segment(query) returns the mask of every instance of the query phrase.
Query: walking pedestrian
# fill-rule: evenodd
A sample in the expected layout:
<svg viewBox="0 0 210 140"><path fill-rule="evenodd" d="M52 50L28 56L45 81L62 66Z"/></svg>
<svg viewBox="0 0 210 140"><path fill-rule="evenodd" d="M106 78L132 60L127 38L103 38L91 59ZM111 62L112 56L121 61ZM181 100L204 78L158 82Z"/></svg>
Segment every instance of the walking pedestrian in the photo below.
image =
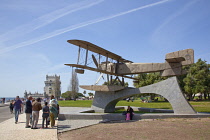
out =
<svg viewBox="0 0 210 140"><path fill-rule="evenodd" d="M31 129L39 129L37 127L39 116L39 112L42 108L41 103L41 99L39 98L37 98L36 101L35 100L32 104L32 125Z"/></svg>
<svg viewBox="0 0 210 140"><path fill-rule="evenodd" d="M22 98L22 101L21 112L24 113L24 107L26 103L24 98Z"/></svg>
<svg viewBox="0 0 210 140"><path fill-rule="evenodd" d="M25 128L31 128L31 125L30 127L29 122L32 123L32 119L31 121L32 117L32 103L31 99L32 101L32 96L29 96L27 101L26 102L25 110L26 116L26 124Z"/></svg>
<svg viewBox="0 0 210 140"><path fill-rule="evenodd" d="M3 105L5 102L5 98L2 98Z"/></svg>
<svg viewBox="0 0 210 140"><path fill-rule="evenodd" d="M21 108L22 102L19 97L20 96L16 96L16 97L15 101L13 105L14 105L15 117L15 124L17 124L19 115L19 112Z"/></svg>

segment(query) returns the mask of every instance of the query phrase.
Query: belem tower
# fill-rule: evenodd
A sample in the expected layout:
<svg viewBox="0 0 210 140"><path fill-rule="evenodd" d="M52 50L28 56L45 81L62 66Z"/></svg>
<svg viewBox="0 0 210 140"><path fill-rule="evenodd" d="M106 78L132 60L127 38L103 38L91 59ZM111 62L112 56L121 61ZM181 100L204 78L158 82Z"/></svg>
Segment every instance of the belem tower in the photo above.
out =
<svg viewBox="0 0 210 140"><path fill-rule="evenodd" d="M28 93L25 89L24 98L26 98L29 96L32 96L34 98L48 98L52 95L56 96L54 97L58 99L59 99L61 95L61 85L60 76L57 76L56 74L52 76L46 75L46 81L44 81L45 85L44 89L44 93L37 93L39 92L32 93L29 91Z"/></svg>

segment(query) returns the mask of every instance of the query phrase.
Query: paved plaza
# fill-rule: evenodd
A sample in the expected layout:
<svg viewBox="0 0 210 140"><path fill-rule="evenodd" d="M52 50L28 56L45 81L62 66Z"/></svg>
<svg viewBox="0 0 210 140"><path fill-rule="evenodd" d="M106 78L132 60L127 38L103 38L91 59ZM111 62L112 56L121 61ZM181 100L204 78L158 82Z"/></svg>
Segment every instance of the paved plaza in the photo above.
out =
<svg viewBox="0 0 210 140"><path fill-rule="evenodd" d="M14 117L4 121L0 123L0 139L3 140L57 140L57 124L57 119L55 125L56 127L52 128L44 129L35 129L25 128L26 118L26 117L25 113L19 115L19 119L17 124L15 124L15 120ZM39 121L37 126L39 128L41 127L42 119L41 110L40 112Z"/></svg>
<svg viewBox="0 0 210 140"><path fill-rule="evenodd" d="M55 125L57 127L51 128L50 127L47 129L35 129L25 128L26 118L25 113L19 115L19 120L17 124L15 124L14 115L12 113L13 117L8 119L3 121L4 122L0 122L0 139L5 140L11 140L11 139L15 140L17 139L26 140L30 139L31 140L57 140L57 133L75 129L81 128L99 123L99 120L59 120L61 121L56 120ZM87 108L65 107L61 107L60 113L76 114L80 112L81 111L89 109ZM42 111L40 111L39 120L37 127L39 128L41 127L42 119ZM1 114L4 113L4 116L8 115L12 116L11 115L8 110L5 112L1 112Z"/></svg>

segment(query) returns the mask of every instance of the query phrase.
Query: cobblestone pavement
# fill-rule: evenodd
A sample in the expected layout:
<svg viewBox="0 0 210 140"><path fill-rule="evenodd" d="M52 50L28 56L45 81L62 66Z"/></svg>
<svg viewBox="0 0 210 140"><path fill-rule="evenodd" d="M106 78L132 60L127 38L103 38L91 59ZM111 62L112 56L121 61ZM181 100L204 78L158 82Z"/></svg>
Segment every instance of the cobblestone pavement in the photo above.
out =
<svg viewBox="0 0 210 140"><path fill-rule="evenodd" d="M25 128L25 113L19 115L19 121L16 125L14 117L10 119L4 121L0 123L0 139L3 140L57 140L57 119L55 123L56 123L54 128L42 129L35 129ZM37 127L39 128L41 127L42 119L42 113L40 110L39 121Z"/></svg>

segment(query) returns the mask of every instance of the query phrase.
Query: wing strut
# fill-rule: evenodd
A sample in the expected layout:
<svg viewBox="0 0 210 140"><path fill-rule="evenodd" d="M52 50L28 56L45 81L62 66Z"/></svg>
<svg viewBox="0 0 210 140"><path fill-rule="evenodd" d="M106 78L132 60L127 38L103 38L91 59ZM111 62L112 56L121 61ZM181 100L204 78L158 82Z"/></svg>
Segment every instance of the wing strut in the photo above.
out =
<svg viewBox="0 0 210 140"><path fill-rule="evenodd" d="M79 45L78 54L77 64L79 64L80 58L80 53L81 47Z"/></svg>
<svg viewBox="0 0 210 140"><path fill-rule="evenodd" d="M87 44L86 53L86 57L85 62L85 66L87 66L87 62L88 54L88 46Z"/></svg>

